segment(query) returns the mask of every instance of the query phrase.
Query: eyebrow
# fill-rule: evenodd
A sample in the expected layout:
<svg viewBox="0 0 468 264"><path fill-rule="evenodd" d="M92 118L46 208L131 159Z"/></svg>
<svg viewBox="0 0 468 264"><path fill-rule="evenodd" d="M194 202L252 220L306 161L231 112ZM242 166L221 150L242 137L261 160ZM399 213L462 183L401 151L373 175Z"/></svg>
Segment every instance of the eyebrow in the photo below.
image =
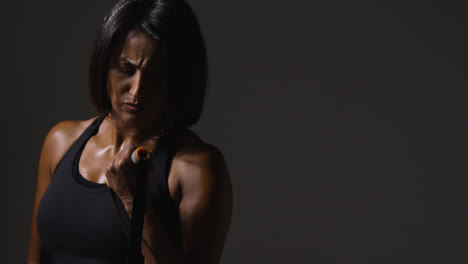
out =
<svg viewBox="0 0 468 264"><path fill-rule="evenodd" d="M125 58L121 57L120 60L123 61L124 61L134 66L138 66L138 65L131 61Z"/></svg>
<svg viewBox="0 0 468 264"><path fill-rule="evenodd" d="M136 64L133 62L124 57L121 57L119 58L121 62L122 61L126 62L135 67L139 68L141 66L137 64ZM161 65L156 66L153 70L162 70L163 68L163 66Z"/></svg>

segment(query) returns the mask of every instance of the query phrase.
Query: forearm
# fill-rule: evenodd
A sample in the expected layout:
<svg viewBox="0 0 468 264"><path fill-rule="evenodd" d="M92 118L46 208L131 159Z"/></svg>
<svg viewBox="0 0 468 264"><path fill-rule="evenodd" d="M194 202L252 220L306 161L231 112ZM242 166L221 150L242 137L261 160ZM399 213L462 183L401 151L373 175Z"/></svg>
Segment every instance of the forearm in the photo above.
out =
<svg viewBox="0 0 468 264"><path fill-rule="evenodd" d="M193 264L194 262L185 251L174 243L170 238L161 223L153 208L151 207L151 203L148 199L145 214L142 238L142 252L145 258L145 264Z"/></svg>

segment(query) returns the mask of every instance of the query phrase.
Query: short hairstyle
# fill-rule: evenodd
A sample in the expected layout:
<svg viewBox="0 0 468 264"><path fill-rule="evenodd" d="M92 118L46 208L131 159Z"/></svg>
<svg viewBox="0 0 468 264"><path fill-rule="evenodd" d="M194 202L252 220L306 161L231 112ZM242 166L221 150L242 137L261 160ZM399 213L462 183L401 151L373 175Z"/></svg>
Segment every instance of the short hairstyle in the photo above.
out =
<svg viewBox="0 0 468 264"><path fill-rule="evenodd" d="M107 92L107 82L108 68L113 51L131 30L139 29L154 39L158 39L161 46L167 98L164 118L175 126L188 127L198 122L203 108L208 76L207 58L205 44L196 16L188 4L183 0L122 0L117 2L105 17L98 34L90 60L88 80L89 84L89 90L92 102L102 116L109 113L112 107Z"/></svg>

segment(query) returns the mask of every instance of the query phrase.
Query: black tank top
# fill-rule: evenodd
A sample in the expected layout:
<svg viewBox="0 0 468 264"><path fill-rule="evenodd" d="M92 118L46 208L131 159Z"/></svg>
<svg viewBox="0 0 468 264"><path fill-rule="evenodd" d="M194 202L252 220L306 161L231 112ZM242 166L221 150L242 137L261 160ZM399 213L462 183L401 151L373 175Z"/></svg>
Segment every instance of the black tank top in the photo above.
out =
<svg viewBox="0 0 468 264"><path fill-rule="evenodd" d="M105 116L101 116L95 119L92 123L74 143L57 165L52 180L40 202L37 215L37 229L42 245L51 257L52 263L63 264L107 264L124 263L127 252L128 241L125 227L129 225L130 219L122 204L113 191L104 184L90 182L79 173L78 164L83 148L90 137L96 134ZM177 245L181 245L178 211L170 195L167 178L171 162L175 152L175 144L178 133L172 133L166 136L161 137L152 153L152 160L155 170L153 181L150 191L152 205L167 233Z"/></svg>

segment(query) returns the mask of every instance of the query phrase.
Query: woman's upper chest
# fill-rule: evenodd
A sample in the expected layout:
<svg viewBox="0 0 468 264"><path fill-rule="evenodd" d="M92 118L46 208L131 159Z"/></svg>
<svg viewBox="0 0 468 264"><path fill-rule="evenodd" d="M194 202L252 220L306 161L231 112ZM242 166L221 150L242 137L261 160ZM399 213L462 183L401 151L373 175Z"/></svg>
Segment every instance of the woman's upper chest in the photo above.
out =
<svg viewBox="0 0 468 264"><path fill-rule="evenodd" d="M82 151L81 156L78 162L78 171L85 179L92 182L106 184L109 186L108 181L106 176L106 172L109 166L116 158L116 154L113 147L104 145L95 137L91 137L85 145ZM171 168L171 162L167 168L168 171L167 182L170 194L172 199L177 206L180 201L180 186L178 178ZM150 183L154 180L155 174L153 166L150 166L150 170L148 174L148 182Z"/></svg>

